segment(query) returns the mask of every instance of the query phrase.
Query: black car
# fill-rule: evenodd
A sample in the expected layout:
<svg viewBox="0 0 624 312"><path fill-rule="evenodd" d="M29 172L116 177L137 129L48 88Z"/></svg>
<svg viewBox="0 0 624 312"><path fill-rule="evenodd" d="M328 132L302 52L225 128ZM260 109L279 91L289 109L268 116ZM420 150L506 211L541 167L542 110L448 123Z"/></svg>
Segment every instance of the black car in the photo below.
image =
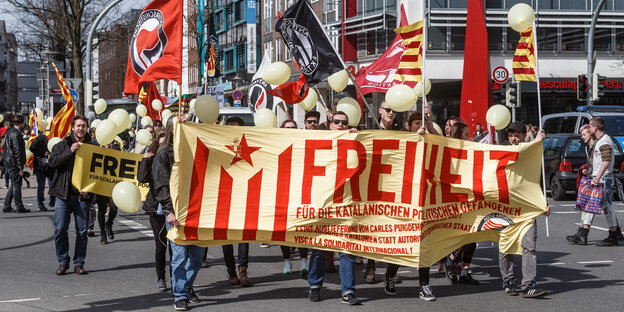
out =
<svg viewBox="0 0 624 312"><path fill-rule="evenodd" d="M583 165L587 163L586 145L579 134L547 134L543 142L544 146L544 155L545 175L547 178L547 186L551 191L551 195L554 200L563 200L568 191L577 191L576 182L579 168ZM624 159L624 155L619 145L615 140L613 145L615 157L614 172L616 178L614 190L616 195L620 200L624 200L624 191L622 185L622 180L624 176L622 169Z"/></svg>

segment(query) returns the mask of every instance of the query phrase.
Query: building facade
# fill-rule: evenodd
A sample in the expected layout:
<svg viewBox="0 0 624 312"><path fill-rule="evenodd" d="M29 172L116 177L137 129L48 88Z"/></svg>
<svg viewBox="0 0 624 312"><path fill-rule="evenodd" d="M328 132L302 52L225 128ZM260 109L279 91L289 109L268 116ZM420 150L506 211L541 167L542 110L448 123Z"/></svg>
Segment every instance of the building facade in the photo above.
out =
<svg viewBox="0 0 624 312"><path fill-rule="evenodd" d="M0 110L7 110L20 111L18 100L17 73L17 63L18 47L15 35L7 32L5 20L0 20Z"/></svg>

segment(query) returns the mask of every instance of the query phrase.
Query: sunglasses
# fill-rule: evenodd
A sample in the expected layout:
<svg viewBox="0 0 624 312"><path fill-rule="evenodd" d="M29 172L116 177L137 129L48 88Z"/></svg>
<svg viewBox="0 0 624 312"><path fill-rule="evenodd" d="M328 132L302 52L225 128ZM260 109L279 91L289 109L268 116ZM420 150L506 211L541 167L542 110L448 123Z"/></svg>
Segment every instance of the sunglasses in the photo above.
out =
<svg viewBox="0 0 624 312"><path fill-rule="evenodd" d="M295 126L287 126L283 128L292 129L297 129L297 127Z"/></svg>
<svg viewBox="0 0 624 312"><path fill-rule="evenodd" d="M384 107L380 108L386 111L386 113L390 113L394 112L392 109L388 108L382 108Z"/></svg>
<svg viewBox="0 0 624 312"><path fill-rule="evenodd" d="M306 120L304 121L308 124L314 124L312 123L317 124L320 122L316 119L312 119L310 120Z"/></svg>
<svg viewBox="0 0 624 312"><path fill-rule="evenodd" d="M347 120L343 120L335 119L334 118L333 123L337 125L339 124L346 125L344 126L348 125L348 121Z"/></svg>

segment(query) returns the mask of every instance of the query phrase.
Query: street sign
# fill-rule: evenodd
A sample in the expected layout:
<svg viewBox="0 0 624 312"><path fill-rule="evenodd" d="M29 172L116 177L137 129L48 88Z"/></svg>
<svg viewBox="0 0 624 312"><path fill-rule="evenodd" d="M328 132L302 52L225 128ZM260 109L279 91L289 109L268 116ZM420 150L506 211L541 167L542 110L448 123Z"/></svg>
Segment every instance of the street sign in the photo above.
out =
<svg viewBox="0 0 624 312"><path fill-rule="evenodd" d="M499 66L494 69L493 74L493 79L496 83L503 84L507 81L509 77L509 73L507 69L503 66Z"/></svg>
<svg viewBox="0 0 624 312"><path fill-rule="evenodd" d="M239 100L234 100L234 107L241 107L241 101Z"/></svg>
<svg viewBox="0 0 624 312"><path fill-rule="evenodd" d="M232 96L234 100L236 100L240 101L242 99L243 95L241 91L237 90L233 92Z"/></svg>

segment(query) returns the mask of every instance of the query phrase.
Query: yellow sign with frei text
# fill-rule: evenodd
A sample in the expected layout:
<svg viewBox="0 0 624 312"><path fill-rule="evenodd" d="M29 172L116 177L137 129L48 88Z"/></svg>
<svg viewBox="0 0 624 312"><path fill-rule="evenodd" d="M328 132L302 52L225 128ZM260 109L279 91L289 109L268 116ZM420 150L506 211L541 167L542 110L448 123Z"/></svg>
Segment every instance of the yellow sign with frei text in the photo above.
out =
<svg viewBox="0 0 624 312"><path fill-rule="evenodd" d="M128 181L137 185L141 193L142 200L144 200L149 190L149 183L139 183L137 179L137 175L139 164L142 160L143 154L129 153L110 149L89 144L81 144L76 153L72 178L72 184L79 190L110 197L116 184L122 181Z"/></svg>
<svg viewBox="0 0 624 312"><path fill-rule="evenodd" d="M491 240L500 242L501 251L508 253L521 253L520 240L538 216L546 211L546 203L539 185L542 142L509 146L487 145L437 136L394 131L363 131L358 133L285 129L270 129L205 125L188 122L176 125L174 140L175 161L170 182L172 200L180 226L169 231L168 237L179 244L207 246L244 242L270 242L275 244L341 251L368 258L417 267L431 265L457 248L471 242Z"/></svg>

